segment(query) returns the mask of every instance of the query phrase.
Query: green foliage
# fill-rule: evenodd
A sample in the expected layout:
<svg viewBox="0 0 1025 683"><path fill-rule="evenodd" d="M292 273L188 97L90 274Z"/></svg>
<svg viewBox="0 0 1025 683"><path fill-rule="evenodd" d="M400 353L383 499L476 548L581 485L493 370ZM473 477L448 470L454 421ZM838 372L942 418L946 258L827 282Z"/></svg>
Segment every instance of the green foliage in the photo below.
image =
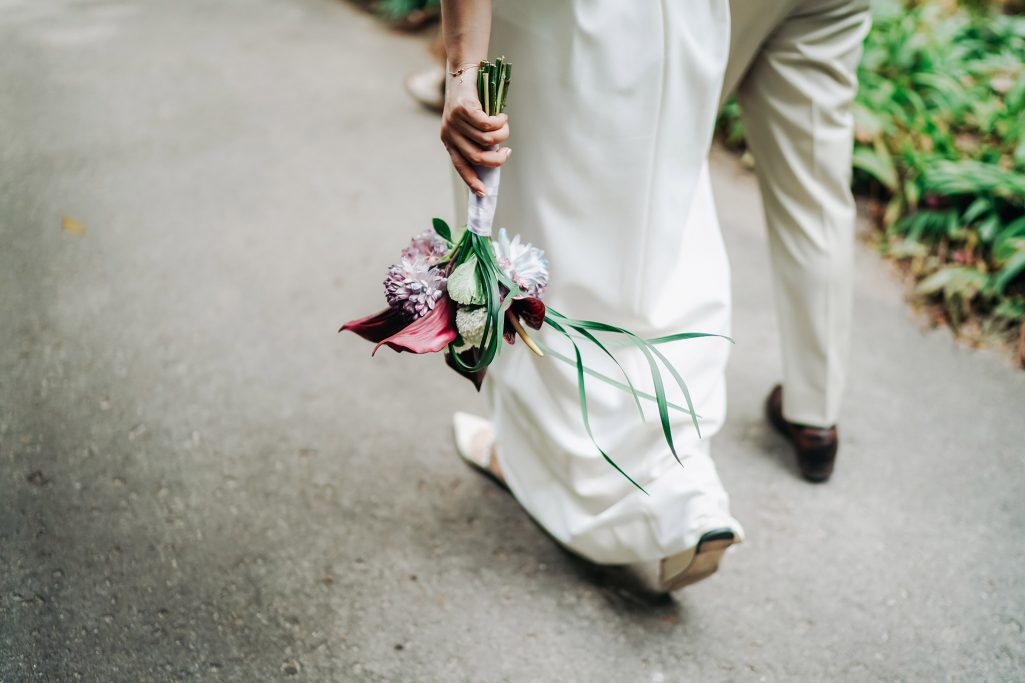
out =
<svg viewBox="0 0 1025 683"><path fill-rule="evenodd" d="M376 11L385 17L392 20L399 20L407 18L413 13L435 7L439 4L439 0L377 0L375 7Z"/></svg>
<svg viewBox="0 0 1025 683"><path fill-rule="evenodd" d="M1017 325L1014 306L1002 305L1003 300L1025 290L1025 132L1025 18L995 14L978 5L973 11L927 1L910 7L893 0L874 6L874 28L867 41L859 75L861 86L855 105L857 135L855 187L872 193L884 189L890 203L881 220L889 238L925 245L928 258L911 259L912 274L921 279L916 291L942 301L950 321L957 326L973 313L995 314Z"/></svg>
<svg viewBox="0 0 1025 683"><path fill-rule="evenodd" d="M435 233L451 244L453 241L450 228L446 222L439 218L434 218L432 221L432 226Z"/></svg>
<svg viewBox="0 0 1025 683"><path fill-rule="evenodd" d="M455 267L448 279L447 284L449 296L459 304L468 305L482 305L486 303L483 286L478 275L479 263L477 257L471 254L467 259Z"/></svg>
<svg viewBox="0 0 1025 683"><path fill-rule="evenodd" d="M1024 324L1022 299L1025 294L1025 17L998 13L1014 11L1013 4L1002 2L953 3L936 0L881 0L873 4L874 27L867 40L859 71L860 87L853 109L857 137L853 160L855 189L881 204L877 217L883 232L882 246L889 255L906 260L914 276L921 281L917 292L944 304L948 319L955 327L975 314L997 320L1007 328ZM737 110L728 104L720 120L720 132L728 141L737 139Z"/></svg>

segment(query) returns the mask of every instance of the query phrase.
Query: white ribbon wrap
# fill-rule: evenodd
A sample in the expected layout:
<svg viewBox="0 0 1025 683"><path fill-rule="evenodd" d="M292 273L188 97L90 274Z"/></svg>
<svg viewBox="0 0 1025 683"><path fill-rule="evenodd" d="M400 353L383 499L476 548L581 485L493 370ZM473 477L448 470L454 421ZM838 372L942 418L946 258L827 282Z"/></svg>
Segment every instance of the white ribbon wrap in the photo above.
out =
<svg viewBox="0 0 1025 683"><path fill-rule="evenodd" d="M492 233L492 227L497 206L500 172L500 168L480 167L474 167L485 188L485 197L478 197L471 188L468 192L469 196L467 226L468 230L482 236L490 237Z"/></svg>

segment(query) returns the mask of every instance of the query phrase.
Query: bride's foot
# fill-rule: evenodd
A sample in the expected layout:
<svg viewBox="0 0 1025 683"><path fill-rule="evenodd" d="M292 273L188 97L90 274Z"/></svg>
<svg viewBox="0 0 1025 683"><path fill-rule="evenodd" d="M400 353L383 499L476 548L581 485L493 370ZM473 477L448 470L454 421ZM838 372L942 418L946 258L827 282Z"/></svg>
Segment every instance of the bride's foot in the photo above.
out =
<svg viewBox="0 0 1025 683"><path fill-rule="evenodd" d="M726 527L709 531L702 535L697 546L662 560L660 564L660 584L664 591L671 592L692 584L710 576L717 571L722 558L728 548L732 545L739 543L739 539L733 530Z"/></svg>
<svg viewBox="0 0 1025 683"><path fill-rule="evenodd" d="M458 412L454 414L453 423L457 451L462 459L477 470L493 479L504 488L508 488L499 465L496 452L494 432L490 422L482 418L466 413Z"/></svg>

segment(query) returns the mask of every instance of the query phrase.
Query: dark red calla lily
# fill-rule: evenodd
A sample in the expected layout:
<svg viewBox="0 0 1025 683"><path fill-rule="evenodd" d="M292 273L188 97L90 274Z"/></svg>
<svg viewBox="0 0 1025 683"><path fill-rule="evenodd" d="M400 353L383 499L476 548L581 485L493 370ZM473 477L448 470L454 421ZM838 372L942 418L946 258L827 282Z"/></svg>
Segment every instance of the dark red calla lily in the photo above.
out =
<svg viewBox="0 0 1025 683"><path fill-rule="evenodd" d="M526 324L536 330L540 330L543 324L546 312L546 306L540 298L527 297L515 299L511 305L511 310Z"/></svg>
<svg viewBox="0 0 1025 683"><path fill-rule="evenodd" d="M371 342L378 343L397 333L409 324L409 317L396 308L390 307L380 312L360 319L345 323L339 330L339 332L348 330L355 333Z"/></svg>
<svg viewBox="0 0 1025 683"><path fill-rule="evenodd" d="M518 318L526 325L536 330L540 329L544 321L546 310L545 304L540 299L532 297L521 297L513 300L510 306L509 312ZM504 339L512 345L515 341L516 333L508 324L504 329Z"/></svg>
<svg viewBox="0 0 1025 683"><path fill-rule="evenodd" d="M432 311L389 337L380 341L374 349L372 355L382 346L386 345L398 352L407 351L418 354L438 352L442 350L455 339L458 333L455 322L456 306L447 296L442 296L438 301Z"/></svg>
<svg viewBox="0 0 1025 683"><path fill-rule="evenodd" d="M344 324L339 331L352 331L364 338L377 344L372 352L373 356L381 346L386 345L398 352L407 351L418 354L437 352L442 350L456 338L455 307L452 301L446 296L440 299L430 313L411 322L401 311L390 308L373 315Z"/></svg>

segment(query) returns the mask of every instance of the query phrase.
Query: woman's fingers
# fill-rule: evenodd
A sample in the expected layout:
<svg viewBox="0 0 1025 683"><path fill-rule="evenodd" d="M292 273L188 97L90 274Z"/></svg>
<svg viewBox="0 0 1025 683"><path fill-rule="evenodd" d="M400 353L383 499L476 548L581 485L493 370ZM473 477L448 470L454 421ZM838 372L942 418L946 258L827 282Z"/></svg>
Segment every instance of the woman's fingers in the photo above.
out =
<svg viewBox="0 0 1025 683"><path fill-rule="evenodd" d="M453 109L453 114L467 123L471 126L483 132L497 131L507 124L508 118L506 114L502 113L495 116L487 116L477 101L468 101L464 99L456 103Z"/></svg>
<svg viewBox="0 0 1025 683"><path fill-rule="evenodd" d="M501 166L511 154L509 148L502 148L495 150L485 149L472 141L457 129L449 129L446 142L457 149L466 161L476 166L495 167Z"/></svg>
<svg viewBox="0 0 1025 683"><path fill-rule="evenodd" d="M484 196L485 189L473 166L488 167L500 167L508 158L511 152L508 148L490 149L504 142L509 136L508 118L505 114L486 116L474 94L466 96L451 92L452 98L443 116L441 139L449 153L454 167L464 181L477 195Z"/></svg>
<svg viewBox="0 0 1025 683"><path fill-rule="evenodd" d="M479 196L484 196L485 190L483 183L479 178L474 170L458 150L446 143L446 148L450 155L454 168L469 188Z"/></svg>
<svg viewBox="0 0 1025 683"><path fill-rule="evenodd" d="M465 120L460 118L455 118L452 125L467 138L482 147L489 148L502 143L508 139L510 132L509 126L506 121L501 127L492 131L483 131L473 126Z"/></svg>

